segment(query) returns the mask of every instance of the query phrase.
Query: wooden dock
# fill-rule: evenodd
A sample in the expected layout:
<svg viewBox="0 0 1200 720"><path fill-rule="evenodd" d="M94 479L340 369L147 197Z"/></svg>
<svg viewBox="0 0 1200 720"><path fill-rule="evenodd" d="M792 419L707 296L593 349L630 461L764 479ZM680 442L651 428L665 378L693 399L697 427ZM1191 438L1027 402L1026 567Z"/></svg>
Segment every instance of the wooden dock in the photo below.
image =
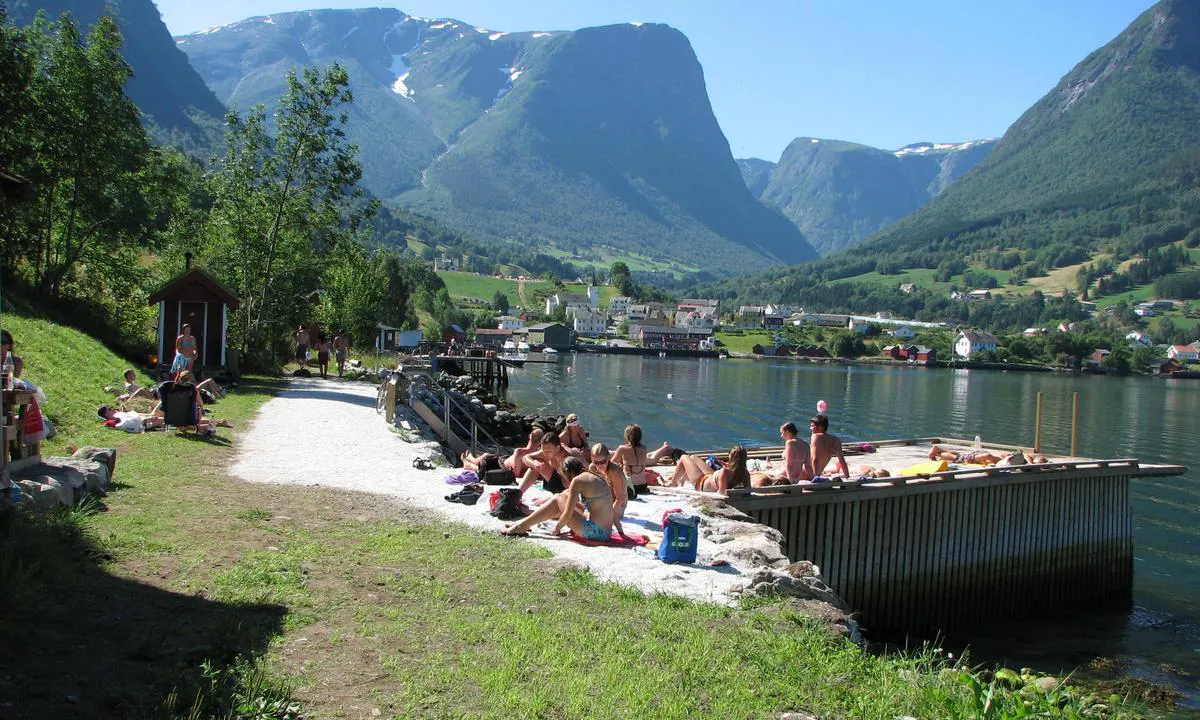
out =
<svg viewBox="0 0 1200 720"><path fill-rule="evenodd" d="M941 631L1083 605L1129 606L1131 598L1133 567L1132 521L1129 504L1130 482L1141 475L1182 475L1186 467L1142 465L1135 459L1098 460L1071 458L1040 465L979 468L879 479L732 491L726 500L756 520L775 528L784 535L784 550L793 561L808 560L820 566L827 583L857 612L866 630L888 636L911 634L929 637ZM847 460L884 466L923 460L930 443L968 445L961 440L924 439L873 443L879 451Z"/></svg>

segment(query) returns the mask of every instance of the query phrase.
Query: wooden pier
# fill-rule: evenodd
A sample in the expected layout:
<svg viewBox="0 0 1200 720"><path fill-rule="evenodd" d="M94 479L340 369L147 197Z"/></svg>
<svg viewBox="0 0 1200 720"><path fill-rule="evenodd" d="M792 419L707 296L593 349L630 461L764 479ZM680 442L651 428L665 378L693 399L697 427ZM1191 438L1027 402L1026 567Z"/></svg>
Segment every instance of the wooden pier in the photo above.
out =
<svg viewBox="0 0 1200 720"><path fill-rule="evenodd" d="M791 560L810 560L819 566L827 583L857 612L866 630L888 636L911 634L925 637L994 620L1046 613L1077 605L1127 607L1131 601L1133 562L1132 522L1129 504L1130 482L1140 475L1180 475L1187 469L1177 466L1146 466L1133 459L1093 460L1076 458L1050 464L966 469L905 477L732 491L726 500L756 520L779 530L784 535L784 549ZM927 437L922 443L947 441Z"/></svg>

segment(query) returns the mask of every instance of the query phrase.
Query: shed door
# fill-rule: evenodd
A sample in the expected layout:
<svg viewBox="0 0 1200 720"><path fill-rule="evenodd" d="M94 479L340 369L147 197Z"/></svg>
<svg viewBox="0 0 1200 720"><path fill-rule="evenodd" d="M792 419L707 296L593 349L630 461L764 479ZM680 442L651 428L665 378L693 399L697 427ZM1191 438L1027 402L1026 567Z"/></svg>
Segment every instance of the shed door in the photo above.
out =
<svg viewBox="0 0 1200 720"><path fill-rule="evenodd" d="M180 305L180 328L185 324L190 324L192 333L196 340L197 356L195 368L199 369L207 365L206 357L207 353L205 340L206 336L206 310L207 304L203 302L196 302L182 301Z"/></svg>

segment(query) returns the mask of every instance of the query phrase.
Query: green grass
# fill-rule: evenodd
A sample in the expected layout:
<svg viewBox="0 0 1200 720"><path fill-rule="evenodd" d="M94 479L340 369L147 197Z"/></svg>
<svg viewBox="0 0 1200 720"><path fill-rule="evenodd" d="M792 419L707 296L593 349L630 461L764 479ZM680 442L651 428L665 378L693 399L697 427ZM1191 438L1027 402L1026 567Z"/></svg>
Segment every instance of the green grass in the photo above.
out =
<svg viewBox="0 0 1200 720"><path fill-rule="evenodd" d="M198 441L172 433L128 435L102 428L90 415L104 396L99 387L126 363L74 330L6 315L30 374L48 390L64 432L52 448L86 443L115 445L119 452L117 482L103 513L77 517L24 537L26 552L45 554L34 571L0 555L0 573L38 598L38 610L0 627L0 646L21 662L22 682L9 697L31 716L48 716L63 694L60 668L71 667L80 717L180 717L199 692L207 717L284 717L231 711L235 705L284 707L299 699L308 718L359 716L455 718L694 718L763 718L801 709L825 718L982 717L987 676L965 675L933 652L904 655L870 654L830 632L830 626L787 604L762 600L736 608L702 604L600 582L587 573L550 563L547 550L460 525L442 523L378 498L314 488L247 484L228 475L242 430L229 431L218 441ZM249 378L215 409L240 429L284 383L268 378ZM1019 717L1025 706L1017 689L996 689L987 718ZM1032 711L1089 709L1093 700L1072 689L1070 697L1030 697Z"/></svg>
<svg viewBox="0 0 1200 720"><path fill-rule="evenodd" d="M719 331L715 333L716 338L731 352L744 353L751 353L754 345L773 346L775 333L764 330L745 330L739 332Z"/></svg>
<svg viewBox="0 0 1200 720"><path fill-rule="evenodd" d="M651 256L620 250L605 246L595 246L589 250L589 256L584 258L567 251L552 247L546 248L545 252L550 255L567 261L578 267L584 268L591 267L607 270L617 261L623 262L633 271L669 273L676 277L685 272L696 272L704 268L700 265L685 264L677 260Z"/></svg>
<svg viewBox="0 0 1200 720"><path fill-rule="evenodd" d="M437 272L438 275L446 285L449 295L453 298L467 298L491 302L497 290L507 296L511 306L514 307L521 303L518 288L518 281L464 272ZM531 302L535 293L541 291L552 292L554 287L552 283L540 280L525 281L526 296Z"/></svg>

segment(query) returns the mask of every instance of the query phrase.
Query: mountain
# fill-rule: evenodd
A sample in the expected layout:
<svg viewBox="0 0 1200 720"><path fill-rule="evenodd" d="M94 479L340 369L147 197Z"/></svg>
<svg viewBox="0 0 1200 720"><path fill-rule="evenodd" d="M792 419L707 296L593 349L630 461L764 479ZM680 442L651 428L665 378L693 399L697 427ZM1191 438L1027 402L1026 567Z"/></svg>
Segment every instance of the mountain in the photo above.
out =
<svg viewBox="0 0 1200 720"><path fill-rule="evenodd" d="M260 17L176 39L220 99L236 109L274 100L284 92L284 72L295 65L341 63L349 71L354 99L348 133L360 149L366 187L373 193L489 240L501 240L569 255L636 258L663 266L724 274L813 259L816 253L792 224L757 201L746 188L709 104L701 68L685 36L664 25L623 25L564 32L494 33L451 19L418 19L392 9L310 11Z"/></svg>
<svg viewBox="0 0 1200 720"><path fill-rule="evenodd" d="M908 302L932 312L940 295L915 293L904 299L887 279L863 275L889 276L915 269L936 269L934 280L966 286L988 279L1011 285L1029 284L1059 268L1071 268L1072 290L1103 296L1170 274L1188 263L1186 249L1200 246L1200 94L1200 4L1189 0L1160 0L1109 43L1087 56L1011 126L989 156L926 206L863 242L850 253L832 254L811 265L738 279L724 286L723 292L792 302L875 311Z"/></svg>
<svg viewBox="0 0 1200 720"><path fill-rule="evenodd" d="M7 7L10 20L20 26L31 23L39 11L45 11L47 18L53 20L68 11L75 18L84 34L102 15L112 14L120 27L124 43L122 54L134 71L126 92L143 112L143 121L155 139L187 148L209 148L219 141L225 108L191 66L186 55L180 52L151 0L9 0Z"/></svg>
<svg viewBox="0 0 1200 720"><path fill-rule="evenodd" d="M745 158L736 160L744 182L754 197L760 197L770 181L770 176L776 167L776 163L756 158Z"/></svg>
<svg viewBox="0 0 1200 720"><path fill-rule="evenodd" d="M910 214L930 201L991 152L997 142L993 139L953 144L915 143L893 152L841 141L802 137L791 142L770 172L764 185L761 174L751 176L747 183L754 195L792 220L822 255L848 249L880 229ZM762 173L762 165L743 166L744 178L751 167Z"/></svg>

